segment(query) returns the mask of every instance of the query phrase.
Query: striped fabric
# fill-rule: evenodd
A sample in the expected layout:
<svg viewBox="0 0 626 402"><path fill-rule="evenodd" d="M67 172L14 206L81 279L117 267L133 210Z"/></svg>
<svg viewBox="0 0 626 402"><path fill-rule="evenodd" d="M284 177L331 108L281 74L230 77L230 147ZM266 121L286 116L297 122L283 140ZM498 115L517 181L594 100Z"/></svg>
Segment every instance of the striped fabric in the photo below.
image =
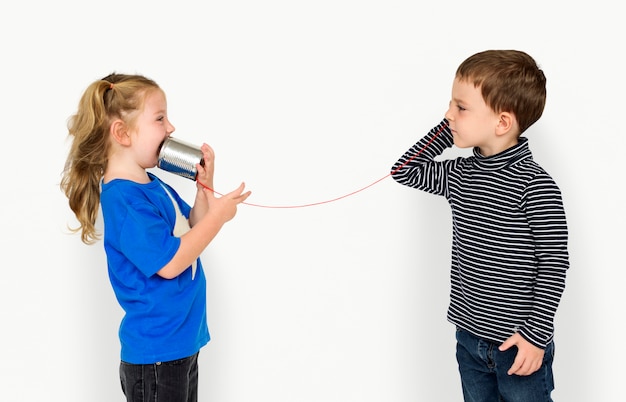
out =
<svg viewBox="0 0 626 402"><path fill-rule="evenodd" d="M392 176L398 183L446 197L452 209L453 228L451 274L451 297L447 320L479 337L499 344L516 332L537 347L544 348L554 338L554 317L564 289L569 260L567 248L568 230L560 191L553 179L534 161L526 138L521 137L517 145L493 156L483 158L476 148L472 157L435 161L436 157L453 145L453 138L445 119L407 151L392 167Z"/></svg>

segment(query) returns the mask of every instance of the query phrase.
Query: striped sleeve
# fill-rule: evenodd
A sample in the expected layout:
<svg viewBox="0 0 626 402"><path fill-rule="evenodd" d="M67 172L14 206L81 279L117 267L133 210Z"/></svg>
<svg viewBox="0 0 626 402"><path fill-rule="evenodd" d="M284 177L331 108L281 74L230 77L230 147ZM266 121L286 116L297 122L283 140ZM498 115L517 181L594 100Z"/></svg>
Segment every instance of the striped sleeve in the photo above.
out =
<svg viewBox="0 0 626 402"><path fill-rule="evenodd" d="M453 143L452 135L449 129L447 120L443 119L438 125L431 129L429 133L414 145L393 165L391 172L391 177L400 184L404 185L438 195L445 195L446 189L446 172L449 161L445 161L438 163L433 163L435 158L440 155L448 148L452 147Z"/></svg>
<svg viewBox="0 0 626 402"><path fill-rule="evenodd" d="M566 272L569 266L568 245L567 246L568 232L561 192L551 177L544 173L537 176L529 184L525 193L522 198L522 207L525 211L535 246L535 256L537 263L537 272L534 291L534 304L526 324L518 330L522 336L537 346L544 347L553 336L553 320L563 292L565 287Z"/></svg>

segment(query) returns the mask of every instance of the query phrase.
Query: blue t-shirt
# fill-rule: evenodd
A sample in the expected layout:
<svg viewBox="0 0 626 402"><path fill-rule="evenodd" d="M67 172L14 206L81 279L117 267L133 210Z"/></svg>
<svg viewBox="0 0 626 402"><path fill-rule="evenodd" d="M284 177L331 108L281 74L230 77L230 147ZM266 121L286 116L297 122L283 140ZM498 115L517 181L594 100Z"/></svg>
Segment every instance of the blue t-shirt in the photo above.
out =
<svg viewBox="0 0 626 402"><path fill-rule="evenodd" d="M197 269L193 278L191 266L174 279L164 279L157 274L175 255L180 245L180 239L173 234L176 218L176 212L173 203L164 186L176 201L182 214L188 219L191 207L172 189L149 172L151 183L141 184L127 180L117 179L102 185L101 204L104 221L104 244L107 260L109 277L116 297L125 313L120 326L121 360L134 364L148 364L179 359L193 355L210 340L206 316L206 280L200 259L196 261Z"/></svg>

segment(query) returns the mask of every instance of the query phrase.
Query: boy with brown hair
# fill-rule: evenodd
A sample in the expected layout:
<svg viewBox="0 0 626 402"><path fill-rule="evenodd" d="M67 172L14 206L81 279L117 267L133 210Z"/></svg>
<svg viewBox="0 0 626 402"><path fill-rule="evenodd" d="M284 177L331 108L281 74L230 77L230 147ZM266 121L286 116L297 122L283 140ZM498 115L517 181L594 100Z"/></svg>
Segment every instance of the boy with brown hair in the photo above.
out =
<svg viewBox="0 0 626 402"><path fill-rule="evenodd" d="M456 328L457 349L456 353L465 401L505 401L509 402L552 401L550 394L554 388L552 368L554 349L554 317L565 286L566 272L569 267L567 224L560 191L553 179L532 157L527 138L520 136L542 116L546 98L546 77L531 56L518 50L489 50L469 56L458 68L452 85L452 98L444 120L406 152L393 166L391 174L398 183L445 197L451 206L453 223L450 302L447 318ZM473 147L473 156L441 160L434 159L453 145L462 148Z"/></svg>

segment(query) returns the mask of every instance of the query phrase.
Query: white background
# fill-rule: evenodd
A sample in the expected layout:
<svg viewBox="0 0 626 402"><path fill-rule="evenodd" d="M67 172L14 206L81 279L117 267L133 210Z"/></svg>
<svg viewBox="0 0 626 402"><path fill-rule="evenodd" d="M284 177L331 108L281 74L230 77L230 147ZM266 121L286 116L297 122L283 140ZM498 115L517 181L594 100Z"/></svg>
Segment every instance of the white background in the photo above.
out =
<svg viewBox="0 0 626 402"><path fill-rule="evenodd" d="M535 158L555 178L563 193L570 232L571 269L556 321L555 401L623 401L624 357L623 335L624 229L624 27L616 2L569 3L558 7L544 1L513 2L484 1L446 2L326 0L308 1L98 1L5 2L0 8L0 86L3 255L0 301L1 320L0 401L123 401L118 378L119 347L117 333L121 313L108 282L102 242L88 247L66 229L76 222L58 185L68 146L66 123L87 84L112 72L139 73L155 79L166 92L175 136L193 143L209 142L217 152L215 189L227 193L244 180L253 193L248 202L276 206L319 202L347 194L384 177L400 155L444 117L456 66L469 55L486 49L511 48L527 51L541 64L548 78L548 102L542 119L526 133ZM387 178L353 196L310 208L274 209L244 205L202 255L208 279L209 325L213 339L200 353L200 401L237 402L458 401L462 400L454 353L454 329L446 320L451 220L446 200L404 187ZM194 184L157 168L154 172L177 188L182 197L193 201Z"/></svg>

